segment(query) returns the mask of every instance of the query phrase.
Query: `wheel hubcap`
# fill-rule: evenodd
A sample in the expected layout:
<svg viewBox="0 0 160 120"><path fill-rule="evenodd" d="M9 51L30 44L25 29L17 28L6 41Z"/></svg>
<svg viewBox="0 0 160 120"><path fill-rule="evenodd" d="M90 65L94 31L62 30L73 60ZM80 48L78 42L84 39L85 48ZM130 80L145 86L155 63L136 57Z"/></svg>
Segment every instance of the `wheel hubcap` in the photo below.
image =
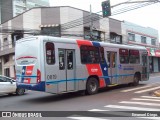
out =
<svg viewBox="0 0 160 120"><path fill-rule="evenodd" d="M97 87L95 82L91 82L90 87L90 89L92 92L96 90Z"/></svg>

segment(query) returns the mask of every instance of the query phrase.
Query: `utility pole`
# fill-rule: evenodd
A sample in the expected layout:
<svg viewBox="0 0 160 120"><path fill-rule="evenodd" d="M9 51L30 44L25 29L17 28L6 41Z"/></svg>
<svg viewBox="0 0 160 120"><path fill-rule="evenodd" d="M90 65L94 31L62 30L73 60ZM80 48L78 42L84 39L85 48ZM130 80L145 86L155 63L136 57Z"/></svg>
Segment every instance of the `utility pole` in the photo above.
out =
<svg viewBox="0 0 160 120"><path fill-rule="evenodd" d="M92 37L93 27L92 14L92 7L90 3L90 39L92 42Z"/></svg>

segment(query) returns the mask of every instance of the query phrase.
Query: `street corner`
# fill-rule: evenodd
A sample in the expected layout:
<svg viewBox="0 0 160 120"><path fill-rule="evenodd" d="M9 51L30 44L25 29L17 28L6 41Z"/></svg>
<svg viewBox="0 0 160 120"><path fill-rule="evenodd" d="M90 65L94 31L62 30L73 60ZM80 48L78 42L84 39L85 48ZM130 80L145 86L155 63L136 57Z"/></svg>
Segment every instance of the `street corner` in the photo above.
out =
<svg viewBox="0 0 160 120"><path fill-rule="evenodd" d="M156 90L158 91L154 91L153 94L154 96L159 97L160 97L160 90Z"/></svg>

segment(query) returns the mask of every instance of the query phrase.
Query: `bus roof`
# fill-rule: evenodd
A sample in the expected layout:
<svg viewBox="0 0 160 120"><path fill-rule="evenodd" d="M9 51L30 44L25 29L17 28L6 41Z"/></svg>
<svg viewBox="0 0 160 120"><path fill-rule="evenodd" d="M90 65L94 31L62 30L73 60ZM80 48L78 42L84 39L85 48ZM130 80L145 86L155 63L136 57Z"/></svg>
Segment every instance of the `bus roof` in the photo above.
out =
<svg viewBox="0 0 160 120"><path fill-rule="evenodd" d="M75 41L80 39L66 38L57 37L49 36L45 36L39 35L37 36L31 36L23 38L17 41L16 42L16 43L20 43L23 42L38 39L36 40L45 41L50 41L59 42L66 43L77 44L77 41ZM101 43L99 44L103 47L107 46L105 47L121 48L136 49L142 50L146 50L147 49L143 46L134 45L130 45L118 44L103 42L91 41L89 42ZM88 40L82 40L84 39L80 40L81 41L90 41Z"/></svg>

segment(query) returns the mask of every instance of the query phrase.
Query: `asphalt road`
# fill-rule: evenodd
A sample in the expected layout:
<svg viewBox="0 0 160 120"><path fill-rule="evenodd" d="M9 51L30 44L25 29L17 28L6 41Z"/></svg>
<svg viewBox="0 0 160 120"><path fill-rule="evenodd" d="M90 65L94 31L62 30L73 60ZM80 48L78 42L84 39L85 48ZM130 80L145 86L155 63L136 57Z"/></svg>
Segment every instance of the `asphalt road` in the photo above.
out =
<svg viewBox="0 0 160 120"><path fill-rule="evenodd" d="M133 87L125 85L118 86L101 90L100 90L98 94L88 96L81 93L71 93L60 95L55 95L47 93L32 91L27 91L25 95L20 96L12 95L13 96L5 95L0 95L0 111L72 111L82 111L78 113L74 113L78 116L82 116L83 111L136 111L147 110L155 111L159 110L160 112L160 98L154 98L154 96L152 96L153 91L160 89L160 76L154 76L156 75L152 76L151 76L149 81L141 82L137 87ZM69 120L74 119L78 119L73 115L69 117L60 118L63 119L67 119ZM83 118L83 120L90 119L94 119L92 118ZM127 119L126 116L123 120ZM112 119L110 118L104 118L107 119ZM63 112L61 112L61 113L65 115ZM129 119L134 119L134 117ZM101 120L97 118L96 120ZM52 119L53 120L52 118L48 118L48 119ZM56 112L54 113L57 114ZM117 119L119 118L114 118Z"/></svg>

